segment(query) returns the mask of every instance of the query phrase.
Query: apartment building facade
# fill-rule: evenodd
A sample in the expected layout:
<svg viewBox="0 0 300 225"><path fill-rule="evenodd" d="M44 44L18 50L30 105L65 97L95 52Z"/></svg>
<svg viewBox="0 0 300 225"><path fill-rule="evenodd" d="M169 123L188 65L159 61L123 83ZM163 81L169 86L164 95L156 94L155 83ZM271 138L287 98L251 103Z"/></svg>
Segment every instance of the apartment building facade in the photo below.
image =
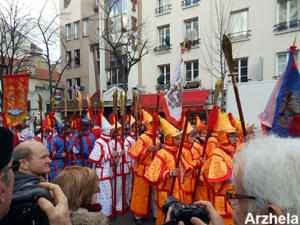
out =
<svg viewBox="0 0 300 225"><path fill-rule="evenodd" d="M166 92L174 74L178 61L183 41L190 45L183 58L183 71L185 79L185 91L206 89L213 90L217 79L216 72L220 71L220 59L214 55L221 44L217 34L220 30L220 26L224 26L224 33L231 37L235 70L238 74L237 79L238 83L276 79L283 73L288 57L288 50L300 28L300 0L266 0L262 1L258 0L184 0L180 1L164 0L142 1L142 20L147 22L148 33L142 37L152 44L151 52L142 59L141 85L145 86L147 94L155 93L156 84L161 84ZM225 86L230 80L227 75L225 82ZM298 52L296 58L299 64ZM222 63L226 63L224 57Z"/></svg>
<svg viewBox="0 0 300 225"><path fill-rule="evenodd" d="M121 71L121 65L118 61L110 46L103 36L107 31L111 44L119 47L120 54L131 56L136 52L138 55L138 50L134 50L129 42L133 42L132 35L135 35L136 41L138 38L138 34L141 28L137 28L137 31L133 31L132 25L135 23L139 24L141 17L141 7L142 1L117 0L101 0L99 6L99 30L100 30L99 34L100 58L104 60L100 60L100 95L101 99L104 99L105 106L111 108L113 105L113 94L117 89L119 94L125 86L125 81ZM128 75L127 90L127 105L131 105L132 99L132 91L138 87L139 75L139 64L135 64L130 70ZM103 8L104 6L110 9L110 14L103 12ZM125 62L127 57L121 57L124 62L124 66L128 68Z"/></svg>
<svg viewBox="0 0 300 225"><path fill-rule="evenodd" d="M81 91L83 99L85 99L87 95L91 96L95 95L98 90L99 92L100 76L99 60L100 61L98 38L99 30L99 11L95 0L60 0L59 4L61 16L60 22L61 26L61 46L62 64L67 66L62 77L62 81L65 87L64 94L68 100L69 110L74 110L71 108L73 107L77 89ZM59 110L63 110L64 106L64 102L58 106Z"/></svg>

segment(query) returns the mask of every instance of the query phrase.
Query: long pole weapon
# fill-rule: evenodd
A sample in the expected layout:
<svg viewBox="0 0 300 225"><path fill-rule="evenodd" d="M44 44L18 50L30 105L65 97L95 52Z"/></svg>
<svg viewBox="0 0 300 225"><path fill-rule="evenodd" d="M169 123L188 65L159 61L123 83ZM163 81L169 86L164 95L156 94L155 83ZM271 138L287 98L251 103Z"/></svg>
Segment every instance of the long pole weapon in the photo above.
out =
<svg viewBox="0 0 300 225"><path fill-rule="evenodd" d="M133 97L134 109L134 113L136 122L135 127L135 137L136 141L138 137L138 130L137 123L138 125L137 120L138 122L137 113L137 95L136 91L133 91Z"/></svg>
<svg viewBox="0 0 300 225"><path fill-rule="evenodd" d="M84 162L83 149L83 140L82 123L82 96L81 92L77 89L78 99L77 97L78 102L78 106L80 119L80 125L79 129L80 135L80 153L82 162L82 166L84 166Z"/></svg>
<svg viewBox="0 0 300 225"><path fill-rule="evenodd" d="M115 126L115 137L114 135L115 143L115 151L117 151L117 130L118 112L118 91L116 90L113 95L114 112L115 122L114 120ZM116 218L116 206L117 188L117 164L115 161L114 170L114 176L115 180L114 185L114 190L113 205L113 217Z"/></svg>
<svg viewBox="0 0 300 225"><path fill-rule="evenodd" d="M38 100L40 115L40 119L41 135L41 141L43 144L44 133L43 124L43 120L42 116L43 110L42 103L43 105L43 99L41 95L39 94L38 93L39 100Z"/></svg>
<svg viewBox="0 0 300 225"><path fill-rule="evenodd" d="M238 109L242 127L244 138L245 138L247 134L245 124L242 108L239 94L238 87L236 81L236 77L237 73L234 72L234 68L232 54L232 46L230 40L224 33L222 43L222 48L225 55L225 56L232 80L236 101Z"/></svg>
<svg viewBox="0 0 300 225"><path fill-rule="evenodd" d="M179 149L178 154L176 159L176 163L175 168L178 168L179 166L180 161L182 152L182 148L183 148L184 141L186 134L188 124L190 117L191 112L190 109L188 109L187 114L187 116L185 120L184 126L183 133ZM173 194L175 183L177 177L173 177L170 193L170 196L174 195Z"/></svg>
<svg viewBox="0 0 300 225"><path fill-rule="evenodd" d="M51 121L54 121L54 127L55 125L55 118L54 120L55 114L55 101L53 97L50 99L51 116L52 118L51 117ZM53 136L53 133L52 134Z"/></svg>
<svg viewBox="0 0 300 225"><path fill-rule="evenodd" d="M205 143L203 149L202 156L201 154L201 159L204 159L207 147L209 136L210 138L211 133L215 126L217 122L218 116L217 106L215 105L211 111L208 117L207 121L208 127L208 131L205 139ZM204 160L202 163L199 169L194 186L193 199L194 202L198 186L198 181L199 181L202 168Z"/></svg>
<svg viewBox="0 0 300 225"><path fill-rule="evenodd" d="M65 98L65 102L64 107L65 105L64 112L64 140L63 138L64 146L64 150L65 154L66 154L64 159L65 167L68 165L68 160L69 156L67 147L66 143L67 143L66 137L67 139L67 98Z"/></svg>
<svg viewBox="0 0 300 225"><path fill-rule="evenodd" d="M142 113L143 115L142 108L142 97L140 93L139 95L139 112L140 116L139 114L140 118L140 125L141 123L140 128L140 133L141 135L142 123Z"/></svg>
<svg viewBox="0 0 300 225"><path fill-rule="evenodd" d="M124 125L125 123L124 118L126 105L125 98L126 95L124 90L121 91L120 102L120 112L122 129L121 134L122 152L124 153L122 156L122 212L125 213L126 209L126 201L125 190L126 178L124 168L125 161L126 159L124 145Z"/></svg>
<svg viewBox="0 0 300 225"><path fill-rule="evenodd" d="M78 102L78 100L75 96L75 99L73 109L73 117L74 121L70 121L74 123L75 123L72 128L72 132L73 136L75 132L76 118L76 114Z"/></svg>
<svg viewBox="0 0 300 225"><path fill-rule="evenodd" d="M102 111L103 114L104 112L104 99L101 99L100 102L100 107Z"/></svg>
<svg viewBox="0 0 300 225"><path fill-rule="evenodd" d="M94 105L94 113L95 117L94 115L94 119L93 123L95 124L95 122L97 115L97 103L95 100Z"/></svg>
<svg viewBox="0 0 300 225"><path fill-rule="evenodd" d="M161 86L158 85L157 88L157 102L154 116L153 120L154 118L154 122L153 137L153 145L156 145L156 135L158 127L157 120L158 122L158 111L159 107L160 97ZM154 152L152 152L152 161L154 158Z"/></svg>

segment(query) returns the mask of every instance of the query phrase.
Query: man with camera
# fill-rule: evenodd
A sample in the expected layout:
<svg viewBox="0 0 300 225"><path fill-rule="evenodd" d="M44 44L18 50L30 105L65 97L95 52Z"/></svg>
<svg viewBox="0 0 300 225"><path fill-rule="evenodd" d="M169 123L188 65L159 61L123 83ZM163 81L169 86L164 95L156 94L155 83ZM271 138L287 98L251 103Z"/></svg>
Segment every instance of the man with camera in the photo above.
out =
<svg viewBox="0 0 300 225"><path fill-rule="evenodd" d="M12 163L11 157L13 149L13 134L6 128L0 126L0 141L1 145L0 154L0 214L0 224L3 218L9 211L12 199L13 190L14 182L14 174L12 170L14 166ZM40 183L39 186L45 188L49 190L54 201L55 205L51 202L43 198L38 199L37 203L40 207L46 214L50 225L71 225L68 206L67 199L58 185L53 184L49 183Z"/></svg>
<svg viewBox="0 0 300 225"><path fill-rule="evenodd" d="M300 139L280 138L273 136L264 136L251 141L236 156L234 162L235 175L234 186L234 190L226 190L227 200L233 210L233 220L235 225L250 224L299 224L300 208L300 197L299 193L300 181L300 153L299 149L300 143ZM205 209L209 216L210 220L210 225L224 225L222 219L213 207L210 202L202 201L195 202L195 204ZM198 218L194 217L190 219L192 224L197 225L204 225L205 223ZM166 224L171 224L173 218L172 209L169 207ZM175 223L183 225L182 221Z"/></svg>

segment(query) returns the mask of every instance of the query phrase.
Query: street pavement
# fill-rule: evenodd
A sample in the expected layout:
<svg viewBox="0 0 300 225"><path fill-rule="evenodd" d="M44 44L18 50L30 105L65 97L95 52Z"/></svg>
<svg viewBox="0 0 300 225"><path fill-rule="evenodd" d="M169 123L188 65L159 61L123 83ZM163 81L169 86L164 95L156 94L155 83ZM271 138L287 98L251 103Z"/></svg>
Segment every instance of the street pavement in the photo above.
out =
<svg viewBox="0 0 300 225"><path fill-rule="evenodd" d="M128 209L126 214L118 214L116 219L110 219L110 224L113 225L133 225L135 224L133 218L132 213L128 212L130 211ZM155 221L153 217L151 216L147 217L149 218L143 218L142 221L142 225L155 225Z"/></svg>

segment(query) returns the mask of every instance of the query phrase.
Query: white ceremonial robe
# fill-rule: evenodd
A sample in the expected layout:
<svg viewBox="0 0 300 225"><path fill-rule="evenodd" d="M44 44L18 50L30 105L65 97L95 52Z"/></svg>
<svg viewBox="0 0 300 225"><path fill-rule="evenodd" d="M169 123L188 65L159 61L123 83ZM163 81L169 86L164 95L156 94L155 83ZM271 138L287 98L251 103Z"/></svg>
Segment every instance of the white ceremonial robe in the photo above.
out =
<svg viewBox="0 0 300 225"><path fill-rule="evenodd" d="M109 217L112 216L112 206L113 192L112 175L113 177L112 168L112 153L113 149L111 145L110 137L102 134L96 141L93 149L90 155L88 160L93 163L94 163L93 167L95 170L99 178L99 183L100 193L98 193L98 198L97 203L101 204L102 208L101 213L105 216Z"/></svg>
<svg viewBox="0 0 300 225"><path fill-rule="evenodd" d="M130 168L128 176L127 174L126 185L126 200L128 207L130 204L131 196L133 183L134 179L133 173L133 169L135 161L135 160L131 158L128 154L129 151L134 145L136 141L134 136L132 135L130 135L126 138L125 143L125 147L126 157L127 159L130 163Z"/></svg>
<svg viewBox="0 0 300 225"><path fill-rule="evenodd" d="M117 201L116 206L116 211L119 213L123 213L122 210L125 210L124 213L126 210L126 206L124 209L122 205L123 201L122 196L123 198L123 192L122 187L123 189L122 172L122 157L120 157L118 162L117 165L117 191L116 196L117 194L116 201ZM124 167L125 185L125 194L124 192L125 198L125 207L126 205L126 180L130 170L130 163L126 157L126 153L125 156ZM121 141L122 140L118 139L117 147L117 151L120 152L122 151L122 146ZM111 140L113 149L115 149L115 140L113 139ZM114 179L113 181L113 188L114 186ZM124 144L124 150L125 148L125 142Z"/></svg>

